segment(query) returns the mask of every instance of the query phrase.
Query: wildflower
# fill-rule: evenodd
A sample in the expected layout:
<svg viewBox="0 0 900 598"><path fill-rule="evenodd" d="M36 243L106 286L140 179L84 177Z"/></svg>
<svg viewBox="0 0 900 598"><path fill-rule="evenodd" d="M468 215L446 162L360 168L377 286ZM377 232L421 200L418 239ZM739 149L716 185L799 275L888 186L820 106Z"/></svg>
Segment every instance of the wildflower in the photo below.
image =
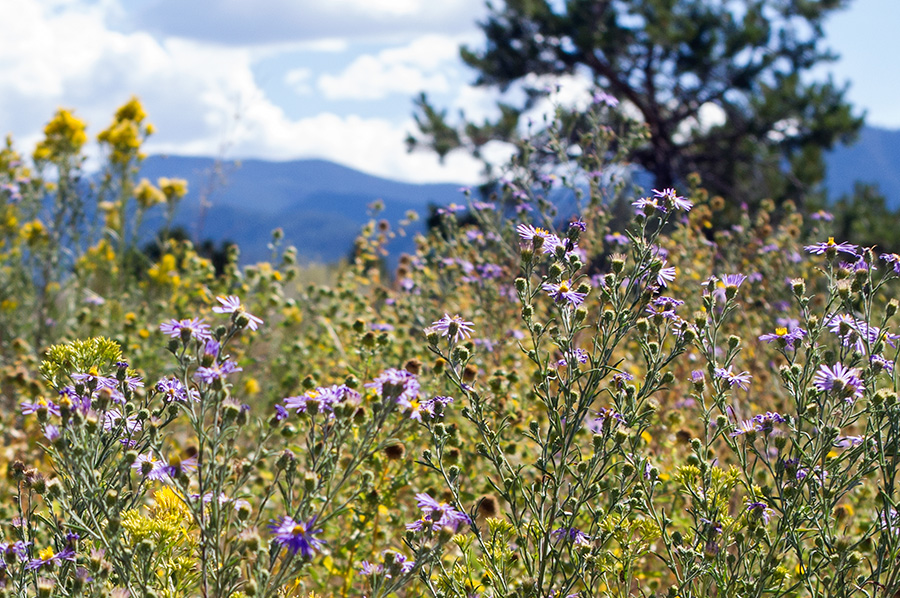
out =
<svg viewBox="0 0 900 598"><path fill-rule="evenodd" d="M47 424L44 429L44 434L46 439L51 442L54 442L59 439L61 434L60 429L56 426L52 424Z"/></svg>
<svg viewBox="0 0 900 598"><path fill-rule="evenodd" d="M666 260L663 260L662 266L657 274L656 285L666 288L668 283L674 281L676 276L676 270L674 266L666 266Z"/></svg>
<svg viewBox="0 0 900 598"><path fill-rule="evenodd" d="M607 244L616 245L626 245L630 243L630 241L628 237L618 232L616 232L605 235L604 240Z"/></svg>
<svg viewBox="0 0 900 598"><path fill-rule="evenodd" d="M864 441L864 438L860 436L844 436L836 439L834 443L835 446L841 448L850 448L858 446Z"/></svg>
<svg viewBox="0 0 900 598"><path fill-rule="evenodd" d="M315 516L305 523L296 521L292 517L284 516L277 524L273 519L270 529L273 534L275 542L286 548L293 554L300 552L303 558L311 560L314 550L319 550L326 543L313 537L323 531L319 529L314 529L316 520Z"/></svg>
<svg viewBox="0 0 900 598"><path fill-rule="evenodd" d="M729 274L724 276L720 281L725 285L726 289L731 286L738 288L748 277L744 275L739 273L737 274Z"/></svg>
<svg viewBox="0 0 900 598"><path fill-rule="evenodd" d="M26 568L30 570L38 570L44 566L58 563L63 560L75 561L75 552L70 549L65 549L59 553L55 553L52 547L48 546L38 552L38 557L32 559L26 564Z"/></svg>
<svg viewBox="0 0 900 598"><path fill-rule="evenodd" d="M383 397L387 396L396 396L396 400L399 405L406 407L410 405L412 401L416 400L419 394L420 386L416 376L405 370L400 370L392 368L384 371L370 383L366 384L365 387L374 389L377 393Z"/></svg>
<svg viewBox="0 0 900 598"><path fill-rule="evenodd" d="M60 408L53 402L43 398L39 398L34 402L28 402L26 401L19 404L23 415L47 413L57 416L60 416Z"/></svg>
<svg viewBox="0 0 900 598"><path fill-rule="evenodd" d="M802 339L806 335L806 331L799 327L795 327L791 329L784 327L777 327L774 333L770 333L759 336L759 340L769 343L776 342L779 347L786 347L792 350L794 349L794 344Z"/></svg>
<svg viewBox="0 0 900 598"><path fill-rule="evenodd" d="M623 416L610 408L599 408L597 415L587 426L588 430L595 434L601 434L605 428L614 427L618 425L625 425L625 421Z"/></svg>
<svg viewBox="0 0 900 598"><path fill-rule="evenodd" d="M575 362L582 364L586 364L589 358L588 353L584 350L580 348L575 348L571 353L570 358L573 358ZM557 362L557 365L561 367L567 367L569 364L569 360L564 357Z"/></svg>
<svg viewBox="0 0 900 598"><path fill-rule="evenodd" d="M813 385L822 392L830 392L849 401L862 397L863 383L859 377L859 370L855 368L848 368L837 362L834 366L821 365L813 377Z"/></svg>
<svg viewBox="0 0 900 598"><path fill-rule="evenodd" d="M736 385L744 390L748 390L750 381L752 377L749 372L733 373L731 365L727 369L721 368L716 368L715 371L716 376L726 381L730 388Z"/></svg>
<svg viewBox="0 0 900 598"><path fill-rule="evenodd" d="M361 575L366 576L373 576L382 573L384 569L383 565L379 564L378 565L374 565L365 560L361 562L359 571Z"/></svg>
<svg viewBox="0 0 900 598"><path fill-rule="evenodd" d="M693 207L693 204L685 198L677 195L675 189L671 188L666 188L661 191L656 189L651 190L655 197L663 200L667 208L688 211Z"/></svg>
<svg viewBox="0 0 900 598"><path fill-rule="evenodd" d="M619 100L613 96L603 91L598 90L593 93L593 97L592 99L594 104L601 104L605 105L610 108L614 108L618 106Z"/></svg>
<svg viewBox="0 0 900 598"><path fill-rule="evenodd" d="M187 389L179 379L173 377L160 380L155 387L156 391L162 394L164 402L187 402L188 398L194 401L200 401L200 396L198 391L194 389Z"/></svg>
<svg viewBox="0 0 900 598"><path fill-rule="evenodd" d="M535 227L532 225L523 223L518 225L516 229L521 239L527 241L532 241L536 237L543 239L545 246L549 245L553 248L560 243L559 238L554 234L543 228Z"/></svg>
<svg viewBox="0 0 900 598"><path fill-rule="evenodd" d="M191 457L187 459L182 459L176 455L172 456L167 463L158 459L153 454L139 455L131 467L138 471L148 480L159 481L166 483L171 483L174 477L181 473L189 473L195 471L197 467L197 462L195 457Z"/></svg>
<svg viewBox="0 0 900 598"><path fill-rule="evenodd" d="M774 512L766 503L760 502L750 502L747 506L747 513L756 518L761 518L765 524L769 523L771 517Z"/></svg>
<svg viewBox="0 0 900 598"><path fill-rule="evenodd" d="M449 337L450 341L454 343L461 338L469 338L472 332L474 331L472 322L468 322L464 320L458 315L450 316L446 314L441 318L432 324L433 329L441 332L443 336Z"/></svg>
<svg viewBox="0 0 900 598"><path fill-rule="evenodd" d="M231 295L226 297L217 296L216 299L222 305L211 308L213 312L220 313L244 314L248 319L246 326L252 331L256 331L259 325L263 323L263 320L245 311L238 296Z"/></svg>
<svg viewBox="0 0 900 598"><path fill-rule="evenodd" d="M754 416L753 421L757 426L756 430L765 434L768 435L773 431L775 423L783 423L786 421L784 417L775 412L768 412L764 414Z"/></svg>
<svg viewBox="0 0 900 598"><path fill-rule="evenodd" d="M731 437L735 437L743 435L754 436L758 430L758 426L754 421L750 420L743 420L738 426L730 435Z"/></svg>
<svg viewBox="0 0 900 598"><path fill-rule="evenodd" d="M193 318L194 319L170 320L159 325L159 330L173 338L180 338L185 341L191 338L203 341L213 339L212 334L209 326L205 324L203 319Z"/></svg>
<svg viewBox="0 0 900 598"><path fill-rule="evenodd" d="M426 401L422 401L419 405L419 413L423 412L428 414L432 418L440 415L438 412L442 413L443 407L453 402L453 398L445 396L436 396ZM437 405L441 405L441 407L436 409Z"/></svg>
<svg viewBox="0 0 900 598"><path fill-rule="evenodd" d="M668 297L661 296L654 299L646 309L647 313L652 316L658 316L665 319L672 320L678 319L674 310L685 302Z"/></svg>
<svg viewBox="0 0 900 598"><path fill-rule="evenodd" d="M419 507L423 512L423 517L415 522L406 525L407 530L420 531L430 526L434 532L446 527L456 530L461 523L471 524L471 520L468 515L457 510L446 503L439 503L429 495L425 493L419 493L415 495Z"/></svg>
<svg viewBox="0 0 900 598"><path fill-rule="evenodd" d="M229 359L219 363L213 363L211 366L198 368L194 375L195 378L206 384L211 384L222 379L229 374L236 372L242 371L241 367L237 366L237 364Z"/></svg>
<svg viewBox="0 0 900 598"><path fill-rule="evenodd" d="M561 281L559 284L548 283L543 285L543 289L558 303L562 303L567 302L574 306L580 305L586 297L587 293L582 293L572 289L572 280Z"/></svg>
<svg viewBox="0 0 900 598"><path fill-rule="evenodd" d="M803 247L806 251L813 254L820 255L830 252L832 256L835 252L840 252L852 255L857 255L858 246L846 242L836 243L835 242L833 237L829 237L827 241Z"/></svg>
<svg viewBox="0 0 900 598"><path fill-rule="evenodd" d="M142 424L135 415L131 415L123 417L118 409L112 408L104 414L104 418L103 427L105 431L109 432L121 427L123 432L126 436L131 436L142 430ZM119 420L123 420L122 424Z"/></svg>
<svg viewBox="0 0 900 598"><path fill-rule="evenodd" d="M819 210L809 215L812 220L820 220L828 222L833 221L834 217L832 214L824 210Z"/></svg>
<svg viewBox="0 0 900 598"><path fill-rule="evenodd" d="M657 210L663 213L667 212L666 205L658 199L661 199L657 197L649 198L640 198L630 204L646 215L649 207L650 216Z"/></svg>
<svg viewBox="0 0 900 598"><path fill-rule="evenodd" d="M571 528L561 527L553 531L551 535L558 540L562 540L568 542L578 545L590 545L590 536L576 528Z"/></svg>
<svg viewBox="0 0 900 598"><path fill-rule="evenodd" d="M301 413L309 411L314 414L319 412L332 413L335 405L345 400L359 400L359 394L345 385L334 385L330 387L320 387L306 392L304 395L284 398L285 409L295 409L297 413ZM315 407L311 408L310 403L315 403Z"/></svg>
<svg viewBox="0 0 900 598"><path fill-rule="evenodd" d="M893 253L883 254L879 257L890 265L895 273L900 273L900 255Z"/></svg>

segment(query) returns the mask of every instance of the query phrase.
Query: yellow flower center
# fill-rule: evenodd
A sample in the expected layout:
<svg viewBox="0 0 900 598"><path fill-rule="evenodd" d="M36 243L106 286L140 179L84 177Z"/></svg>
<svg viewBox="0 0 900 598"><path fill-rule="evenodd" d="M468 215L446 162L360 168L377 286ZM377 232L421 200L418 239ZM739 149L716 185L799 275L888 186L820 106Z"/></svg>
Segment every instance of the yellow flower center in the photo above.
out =
<svg viewBox="0 0 900 598"><path fill-rule="evenodd" d="M542 236L549 235L549 231L545 229L541 228L535 228L535 235L540 236Z"/></svg>
<svg viewBox="0 0 900 598"><path fill-rule="evenodd" d="M53 558L55 555L53 548L49 546L39 551L38 558L44 561L47 561Z"/></svg>
<svg viewBox="0 0 900 598"><path fill-rule="evenodd" d="M563 293L565 293L569 292L569 287L568 282L561 282L559 287L559 291Z"/></svg>
<svg viewBox="0 0 900 598"><path fill-rule="evenodd" d="M834 242L834 237L829 237L827 243L828 246L830 247L836 245L835 240Z"/></svg>
<svg viewBox="0 0 900 598"><path fill-rule="evenodd" d="M292 535L296 536L305 535L306 532L305 525L298 523L293 527L292 532L291 530Z"/></svg>
<svg viewBox="0 0 900 598"><path fill-rule="evenodd" d="M775 334L779 336L783 336L787 335L788 331L787 328L781 327L780 328L776 328L775 333Z"/></svg>

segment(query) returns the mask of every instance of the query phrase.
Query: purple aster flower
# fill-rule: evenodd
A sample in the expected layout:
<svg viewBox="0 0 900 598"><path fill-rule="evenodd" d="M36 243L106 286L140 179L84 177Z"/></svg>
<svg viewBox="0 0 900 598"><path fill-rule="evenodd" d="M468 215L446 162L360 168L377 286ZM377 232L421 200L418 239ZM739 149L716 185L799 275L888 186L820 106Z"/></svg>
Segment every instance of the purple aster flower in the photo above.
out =
<svg viewBox="0 0 900 598"><path fill-rule="evenodd" d="M191 338L203 341L213 338L209 326L205 324L203 319L195 318L192 319L172 320L160 324L159 328L161 332L168 335L173 338L180 338L184 340Z"/></svg>
<svg viewBox="0 0 900 598"><path fill-rule="evenodd" d="M837 447L846 449L858 446L864 442L864 438L860 436L845 436L841 437L838 437L833 444Z"/></svg>
<svg viewBox="0 0 900 598"><path fill-rule="evenodd" d="M833 221L834 217L832 214L824 210L819 210L809 215L812 220L819 220L828 222Z"/></svg>
<svg viewBox="0 0 900 598"><path fill-rule="evenodd" d="M584 364L588 362L589 357L588 353L584 350L580 348L575 348L568 357L573 358L576 363ZM569 359L564 357L557 362L558 367L567 367L569 363Z"/></svg>
<svg viewBox="0 0 900 598"><path fill-rule="evenodd" d="M176 401L179 402L187 402L188 399L195 401L200 401L200 396L198 391L194 389L187 389L179 379L173 377L162 379L156 384L155 388L157 392L162 394L164 402L168 403Z"/></svg>
<svg viewBox="0 0 900 598"><path fill-rule="evenodd" d="M38 552L38 557L30 560L26 565L26 569L31 570L38 570L47 565L56 564L63 560L71 561L75 561L75 551L68 548L58 553L54 552L53 548L48 546Z"/></svg>
<svg viewBox="0 0 900 598"><path fill-rule="evenodd" d="M656 284L661 287L666 288L668 283L674 281L676 277L676 270L674 266L666 266L666 260L663 260L662 266L657 275Z"/></svg>
<svg viewBox="0 0 900 598"><path fill-rule="evenodd" d="M423 412L427 414L433 419L436 415L436 406L441 404L441 408L437 410L442 412L443 407L452 403L454 399L452 397L442 396L434 396L434 397L419 404L419 413Z"/></svg>
<svg viewBox="0 0 900 598"><path fill-rule="evenodd" d="M553 531L551 535L556 539L575 544L585 546L590 544L590 536L576 528L561 527Z"/></svg>
<svg viewBox="0 0 900 598"><path fill-rule="evenodd" d="M136 433L142 430L142 424L135 415L125 416L124 419L121 413L118 409L112 408L104 414L103 429L108 432L118 429L120 425L125 436L132 436Z"/></svg>
<svg viewBox="0 0 900 598"><path fill-rule="evenodd" d="M646 198L640 198L630 204L642 213L646 215L651 215L657 210L662 213L667 213L666 204L657 197L648 197Z"/></svg>
<svg viewBox="0 0 900 598"><path fill-rule="evenodd" d="M449 314L445 314L442 318L432 323L432 329L440 331L442 336L449 337L450 341L454 343L458 342L462 338L469 338L471 334L474 330L472 322L464 321L460 315L449 316Z"/></svg>
<svg viewBox="0 0 900 598"><path fill-rule="evenodd" d="M284 399L284 408L289 409L294 409L299 413L309 411L311 402L316 404L316 412L332 413L335 405L344 401L357 401L361 398L359 394L345 385L334 385L330 387L321 387L308 391L300 396L288 397Z"/></svg>
<svg viewBox="0 0 900 598"><path fill-rule="evenodd" d="M597 413L597 417L590 421L587 425L588 430L595 434L602 434L605 429L614 428L619 425L625 425L625 421L623 416L610 408L600 408Z"/></svg>
<svg viewBox="0 0 900 598"><path fill-rule="evenodd" d="M577 220L575 220L569 224L569 228L576 228L582 232L586 231L586 225L583 221Z"/></svg>
<svg viewBox="0 0 900 598"><path fill-rule="evenodd" d="M827 241L803 247L806 251L813 254L820 255L831 252L832 256L835 252L840 252L852 255L857 255L858 246L846 242L836 243L835 242L833 237L829 237Z"/></svg>
<svg viewBox="0 0 900 598"><path fill-rule="evenodd" d="M313 537L323 531L315 528L316 516L312 517L308 522L299 522L288 516L283 516L279 522L273 521L269 527L273 535L273 540L293 554L300 552L303 558L311 559L314 551L320 550L326 543Z"/></svg>
<svg viewBox="0 0 900 598"><path fill-rule="evenodd" d="M533 242L534 238L538 237L543 239L542 253L553 253L557 247L561 244L559 237L545 229L535 227L529 224L519 224L516 229L521 239Z"/></svg>
<svg viewBox="0 0 900 598"><path fill-rule="evenodd" d="M735 437L748 434L753 435L759 431L758 425L754 421L750 420L745 420L740 422L734 431L730 435L730 437Z"/></svg>
<svg viewBox="0 0 900 598"><path fill-rule="evenodd" d="M206 384L210 384L223 379L229 374L243 370L232 360L228 359L219 363L215 363L208 367L202 367L198 368L194 375L195 378Z"/></svg>
<svg viewBox="0 0 900 598"><path fill-rule="evenodd" d="M769 343L775 342L780 347L786 347L789 349L794 349L794 344L802 339L806 335L806 331L799 327L795 327L791 329L784 327L778 327L774 333L770 333L759 336L759 340Z"/></svg>
<svg viewBox="0 0 900 598"><path fill-rule="evenodd" d="M832 393L841 398L845 398L849 401L863 396L863 384L859 376L859 370L855 368L848 368L837 362L834 366L821 365L813 377L813 384L819 391Z"/></svg>
<svg viewBox="0 0 900 598"><path fill-rule="evenodd" d="M887 254L883 254L879 257L889 265L890 265L895 273L900 273L900 255L893 253L889 253Z"/></svg>
<svg viewBox="0 0 900 598"><path fill-rule="evenodd" d="M563 303L567 302L573 306L578 306L583 302L587 295L586 293L578 292L572 288L573 284L571 280L566 280L557 284L549 283L544 284L542 288L558 303Z"/></svg>
<svg viewBox="0 0 900 598"><path fill-rule="evenodd" d="M211 308L213 312L220 313L243 313L249 320L247 326L251 331L256 331L259 325L263 323L263 320L247 312L242 305L240 299L236 296L230 295L226 297L217 296L216 299L222 305Z"/></svg>
<svg viewBox="0 0 900 598"><path fill-rule="evenodd" d="M607 243L613 245L626 245L630 243L630 241L628 237L618 232L616 232L605 235L604 240Z"/></svg>
<svg viewBox="0 0 900 598"><path fill-rule="evenodd" d="M417 505L423 512L423 517L412 523L406 525L407 530L420 531L429 527L435 532L445 527L449 527L455 531L461 523L471 524L471 520L468 515L457 510L453 507L446 503L440 503L425 493L419 493L415 495Z"/></svg>
<svg viewBox="0 0 900 598"><path fill-rule="evenodd" d="M756 518L761 518L765 524L769 523L771 517L774 512L766 503L760 502L750 502L747 506L747 510L748 514Z"/></svg>
<svg viewBox="0 0 900 598"><path fill-rule="evenodd" d="M72 380L85 386L93 390L97 390L105 388L112 390L116 390L119 383L117 379L112 377L101 376L94 373L73 373L71 376Z"/></svg>
<svg viewBox="0 0 900 598"><path fill-rule="evenodd" d="M671 188L667 188L662 190L653 189L652 192L657 198L662 199L667 208L688 211L693 207L693 204L685 198L677 195L675 189Z"/></svg>
<svg viewBox="0 0 900 598"><path fill-rule="evenodd" d="M880 355L872 355L868 358L870 362L876 371L880 370L884 370L889 374L893 372L894 367L892 361L887 359Z"/></svg>
<svg viewBox="0 0 900 598"><path fill-rule="evenodd" d="M191 457L183 460L176 455L170 456L169 462L165 462L158 459L152 454L140 455L139 454L132 467L143 475L145 479L167 483L171 483L173 478L182 472L187 473L191 473L197 470L197 461L195 457Z"/></svg>
<svg viewBox="0 0 900 598"><path fill-rule="evenodd" d="M723 368L716 368L715 371L716 376L726 381L730 388L736 385L745 390L749 390L749 384L752 377L748 372L734 373L731 365L727 369Z"/></svg>
<svg viewBox="0 0 900 598"><path fill-rule="evenodd" d="M378 394L383 397L387 396L395 396L398 404L403 407L409 407L418 397L420 389L419 383L415 375L405 370L391 368L384 371L370 383L366 384L365 387L375 389Z"/></svg>
<svg viewBox="0 0 900 598"><path fill-rule="evenodd" d="M51 442L55 442L59 438L61 434L60 430L57 426L52 424L47 424L44 429L44 434L46 439Z"/></svg>
<svg viewBox="0 0 900 598"><path fill-rule="evenodd" d="M618 106L619 100L613 96L601 90L598 90L593 93L593 97L592 99L594 104L601 104L606 106L610 108L614 108Z"/></svg>
<svg viewBox="0 0 900 598"><path fill-rule="evenodd" d="M60 410L58 405L44 398L39 398L34 402L28 402L26 401L19 404L23 415L36 414L43 412L51 414L51 415L60 416Z"/></svg>
<svg viewBox="0 0 900 598"><path fill-rule="evenodd" d="M364 576L373 576L382 573L384 569L383 565L379 564L378 565L374 565L365 560L361 562L360 567L359 573Z"/></svg>
<svg viewBox="0 0 900 598"><path fill-rule="evenodd" d="M776 412L767 412L767 413L754 416L753 421L757 427L757 431L761 432L767 436L771 434L774 429L774 424L779 423L785 423L785 418Z"/></svg>
<svg viewBox="0 0 900 598"><path fill-rule="evenodd" d="M729 274L724 276L721 281L725 286L726 288L730 286L737 288L741 286L743 282L747 280L747 276L739 273L737 274Z"/></svg>

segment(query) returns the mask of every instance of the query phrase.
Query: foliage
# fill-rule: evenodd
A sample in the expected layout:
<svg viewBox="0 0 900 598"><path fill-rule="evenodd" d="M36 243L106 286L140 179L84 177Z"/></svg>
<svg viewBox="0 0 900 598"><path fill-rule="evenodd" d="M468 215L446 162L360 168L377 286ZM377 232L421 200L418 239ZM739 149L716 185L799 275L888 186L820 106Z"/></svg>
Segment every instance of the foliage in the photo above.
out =
<svg viewBox="0 0 900 598"><path fill-rule="evenodd" d="M524 101L507 98L498 103L499 117L481 124L464 120L458 125L447 120L446 112L433 107L423 94L417 102L419 136L409 136L410 148L423 145L443 156L461 147L479 157L489 141L520 141L524 120L559 83L577 89L588 87L583 98L569 107L575 120L587 102L622 104L646 126L644 141L632 148L628 158L652 175L655 188L686 186L689 173L698 173L708 191L734 202L757 202L763 198L804 200L820 191L823 176L822 151L854 136L863 120L853 115L841 89L832 81L811 81L806 74L835 57L821 46L825 18L848 3L841 0L790 2L778 0L746 0L711 2L704 0L632 0L611 2L603 0L514 0L488 4L488 17L481 25L485 40L483 49L461 48L462 59L477 72L476 84L505 92L512 88L524 92ZM609 122L615 126L619 112Z"/></svg>
<svg viewBox="0 0 900 598"><path fill-rule="evenodd" d="M712 226L727 204L691 180L682 197L672 188L632 197L616 159L629 154L634 128L606 128L610 107L596 104L583 118L581 131L563 109L524 142L491 203L465 195L466 205L437 209L437 223L389 277L384 265L385 244L403 229L372 219L357 240L352 259L315 283L273 235L273 261L241 269L231 249L219 276L190 242L165 233L146 268L134 268L135 247L116 231L132 230L138 211L127 211L83 244L64 228L54 240L4 229L0 273L10 284L0 304L0 379L8 413L1 421L5 449L0 457L0 594L11 596L517 596L892 596L900 590L898 512L897 290L900 256L833 240L829 217L805 218L790 201L740 210L730 228ZM58 190L25 165L10 145L0 157L2 212L7 221L52 222ZM132 166L141 151L121 132L119 154L110 154L110 189L138 189ZM130 102L115 120L124 129L145 128L143 112ZM49 143L71 165L83 160L71 145ZM107 201L76 185L78 205ZM55 269L40 271L30 257L53 255Z"/></svg>

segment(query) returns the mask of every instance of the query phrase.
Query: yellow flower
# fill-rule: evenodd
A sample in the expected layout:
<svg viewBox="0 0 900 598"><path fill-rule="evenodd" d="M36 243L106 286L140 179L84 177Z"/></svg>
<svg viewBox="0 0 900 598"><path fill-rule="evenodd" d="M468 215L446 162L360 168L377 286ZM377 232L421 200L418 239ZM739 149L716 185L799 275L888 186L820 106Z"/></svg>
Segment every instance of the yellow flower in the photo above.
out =
<svg viewBox="0 0 900 598"><path fill-rule="evenodd" d="M133 194L138 203L142 208L147 209L156 205L166 202L167 196L159 189L151 184L148 179L143 178L135 188Z"/></svg>
<svg viewBox="0 0 900 598"><path fill-rule="evenodd" d="M157 184L162 191L169 202L179 199L185 196L187 192L187 181L183 179L160 177L157 182Z"/></svg>
<svg viewBox="0 0 900 598"><path fill-rule="evenodd" d="M78 153L87 140L87 136L85 132L86 126L85 122L75 117L71 110L59 109L54 116L47 124L44 129L45 138L37 146L33 155L35 161L52 160L64 156Z"/></svg>
<svg viewBox="0 0 900 598"><path fill-rule="evenodd" d="M258 381L254 378L250 377L244 381L244 389L245 393L251 396L258 394L260 390L260 386Z"/></svg>

